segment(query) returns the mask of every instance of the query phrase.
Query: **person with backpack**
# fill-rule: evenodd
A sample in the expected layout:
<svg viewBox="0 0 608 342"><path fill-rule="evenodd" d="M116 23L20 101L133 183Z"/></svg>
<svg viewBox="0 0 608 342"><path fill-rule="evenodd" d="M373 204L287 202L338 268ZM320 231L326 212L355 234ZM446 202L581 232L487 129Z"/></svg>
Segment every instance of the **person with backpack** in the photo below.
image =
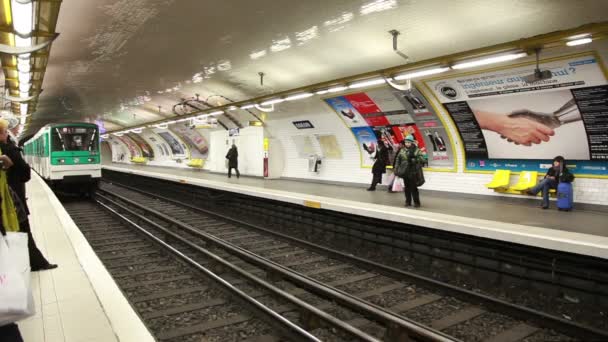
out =
<svg viewBox="0 0 608 342"><path fill-rule="evenodd" d="M420 186L425 182L422 173L422 166L425 161L424 155L415 143L415 139L412 135L408 135L404 140L404 146L397 155L394 168L396 176L403 178L404 182L405 202L405 206L408 207L412 205L412 200L413 198L414 207L419 208L421 205L418 188Z"/></svg>
<svg viewBox="0 0 608 342"><path fill-rule="evenodd" d="M564 157L560 156L556 156L553 160L552 167L547 172L543 180L534 187L526 192L529 195L536 196L541 190L543 197L541 207L543 209L549 209L549 195L550 189L557 189L559 182L571 183L574 179L574 176L566 166Z"/></svg>

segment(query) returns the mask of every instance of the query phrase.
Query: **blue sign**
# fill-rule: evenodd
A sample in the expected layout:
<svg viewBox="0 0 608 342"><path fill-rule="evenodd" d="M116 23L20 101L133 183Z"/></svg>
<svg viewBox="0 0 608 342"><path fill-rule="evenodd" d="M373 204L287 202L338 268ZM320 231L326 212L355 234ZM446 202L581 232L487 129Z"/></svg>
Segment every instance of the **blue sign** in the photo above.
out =
<svg viewBox="0 0 608 342"><path fill-rule="evenodd" d="M526 160L504 159L468 159L466 163L466 171L494 171L498 169L505 169L513 172L530 171L536 171L545 174L552 165L552 160ZM566 165L573 174L577 175L589 175L604 176L608 175L608 161L569 160L566 160Z"/></svg>

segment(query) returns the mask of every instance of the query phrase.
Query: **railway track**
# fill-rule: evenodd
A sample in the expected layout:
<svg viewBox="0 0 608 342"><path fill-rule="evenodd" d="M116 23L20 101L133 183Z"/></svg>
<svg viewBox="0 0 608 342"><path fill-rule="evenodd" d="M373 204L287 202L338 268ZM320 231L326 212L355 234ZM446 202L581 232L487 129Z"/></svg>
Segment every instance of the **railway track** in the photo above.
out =
<svg viewBox="0 0 608 342"><path fill-rule="evenodd" d="M171 226L173 231L187 232L189 239L196 239L210 248L216 249L218 254L238 263L245 262L278 279L288 279L292 283L301 287L311 286L308 281L332 290L307 289L311 293L295 293L303 299L323 297L341 304L344 308L320 306L336 316L343 318L351 324L377 338L388 340L408 336L407 325L397 328L385 316L399 319L423 327L442 332L445 338L468 340L507 341L528 341L592 339L600 340L606 338L606 333L532 310L426 279L350 256L257 227L238 220L227 218L155 195L104 183L101 196L110 198L145 215L156 223ZM382 314L370 319L370 313L363 310L367 304ZM346 298L331 298L334 290ZM364 317L354 317L354 312ZM281 267L280 272L272 267Z"/></svg>

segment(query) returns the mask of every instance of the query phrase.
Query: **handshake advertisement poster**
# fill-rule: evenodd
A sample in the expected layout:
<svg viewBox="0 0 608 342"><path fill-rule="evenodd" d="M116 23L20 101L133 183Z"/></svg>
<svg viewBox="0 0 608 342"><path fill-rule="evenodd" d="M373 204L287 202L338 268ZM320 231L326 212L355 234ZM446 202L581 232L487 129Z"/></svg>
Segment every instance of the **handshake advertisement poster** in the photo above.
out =
<svg viewBox="0 0 608 342"><path fill-rule="evenodd" d="M608 87L604 73L595 54L590 53L542 61L539 69L551 71L552 78L526 83L526 77L534 73L536 66L533 64L430 81L425 83L443 105L455 123L463 143L466 160L466 169L471 171L505 169L514 171L529 170L542 170L548 167L552 158L558 155L564 156L576 174L608 175Z"/></svg>
<svg viewBox="0 0 608 342"><path fill-rule="evenodd" d="M325 99L349 128L355 137L361 154L361 166L371 168L374 163L374 157L378 140L382 140L389 149L389 159L391 163L399 149L399 144L406 136L411 134L415 139L418 147L425 153L428 167L432 169L455 170L455 165L452 146L442 121L432 109L425 97L414 87L408 92L397 91L387 87L382 87L363 92L356 93Z"/></svg>

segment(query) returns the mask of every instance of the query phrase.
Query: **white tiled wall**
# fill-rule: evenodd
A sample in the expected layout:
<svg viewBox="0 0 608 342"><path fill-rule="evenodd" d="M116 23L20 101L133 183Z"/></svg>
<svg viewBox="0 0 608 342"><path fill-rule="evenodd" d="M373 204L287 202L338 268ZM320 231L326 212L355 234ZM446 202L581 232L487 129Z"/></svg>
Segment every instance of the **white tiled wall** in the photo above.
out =
<svg viewBox="0 0 608 342"><path fill-rule="evenodd" d="M355 137L335 112L317 96L304 100L282 103L276 107L276 111L267 114L265 134L269 137L278 139L283 150L284 164L283 177L328 181L366 184L371 181L371 169L360 167L360 154ZM427 181L423 189L497 196L515 196L494 193L486 188L485 184L491 182L492 174L464 173L464 159L457 131L447 113L441 111L437 114L442 116L454 143L454 151L457 157L457 172L426 172L425 176ZM311 135L315 143L314 134L335 134L342 151L342 160L323 159L319 173L308 172L308 159L299 158L292 137L296 135ZM574 184L575 202L608 205L608 179L591 179L577 178ZM543 58L566 53L570 54L578 52L593 50L597 51L605 63L608 59L608 42L601 42L574 48L566 48L543 55ZM309 120L315 125L313 129L296 129L292 121ZM218 148L225 151L225 142L221 139L210 138L211 151ZM255 120L252 116L240 110L235 116L245 126L249 120ZM441 109L441 105L430 98L436 108ZM516 176L512 177L512 184L517 181ZM180 165L166 165L176 167Z"/></svg>

